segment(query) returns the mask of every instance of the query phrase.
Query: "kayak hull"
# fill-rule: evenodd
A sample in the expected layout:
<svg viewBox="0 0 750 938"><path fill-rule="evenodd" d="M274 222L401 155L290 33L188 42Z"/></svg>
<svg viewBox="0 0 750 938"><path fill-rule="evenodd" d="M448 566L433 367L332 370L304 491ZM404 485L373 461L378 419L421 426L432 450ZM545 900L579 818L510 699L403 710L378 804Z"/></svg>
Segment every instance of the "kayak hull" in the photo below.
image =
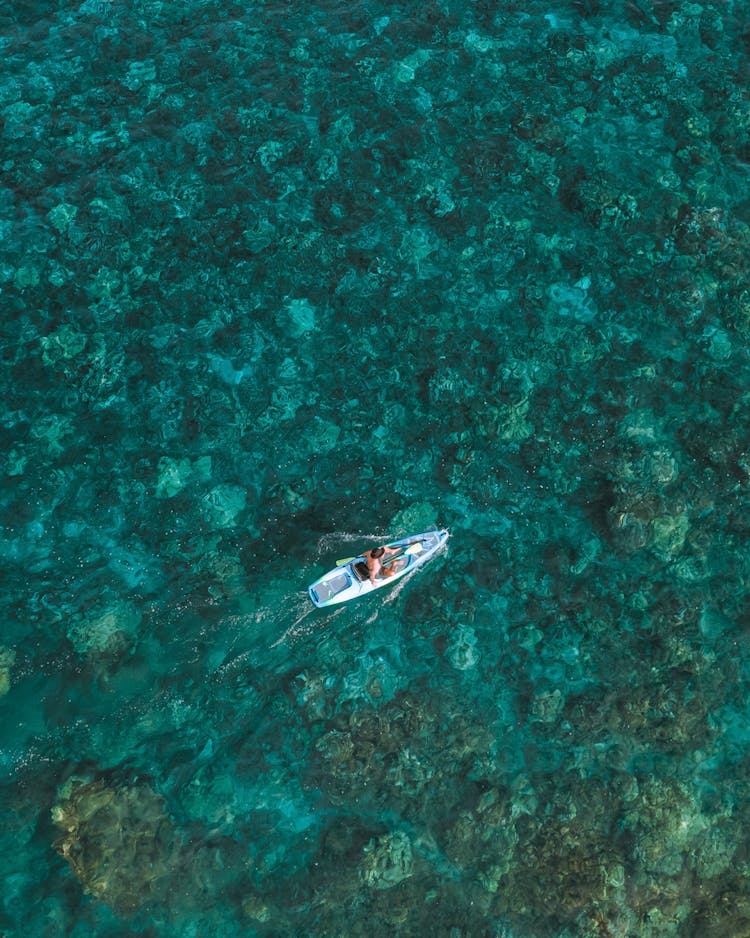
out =
<svg viewBox="0 0 750 938"><path fill-rule="evenodd" d="M386 545L393 549L402 549L403 553L393 560L397 572L387 577L378 577L373 584L363 573L363 568L356 565L366 564L364 555L360 555L337 567L325 574L308 587L308 593L314 605L320 608L342 603L358 598L386 586L391 585L409 573L422 566L439 552L446 544L450 533L446 530L434 530L390 542Z"/></svg>

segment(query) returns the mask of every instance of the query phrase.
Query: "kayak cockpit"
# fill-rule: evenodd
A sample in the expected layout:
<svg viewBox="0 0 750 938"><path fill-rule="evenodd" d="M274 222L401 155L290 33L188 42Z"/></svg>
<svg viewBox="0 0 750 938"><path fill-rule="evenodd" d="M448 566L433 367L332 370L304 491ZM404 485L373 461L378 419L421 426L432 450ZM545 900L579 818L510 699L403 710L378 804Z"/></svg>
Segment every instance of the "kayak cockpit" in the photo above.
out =
<svg viewBox="0 0 750 938"><path fill-rule="evenodd" d="M357 560L351 564L352 571L356 577L361 583L369 579L369 572L366 561L362 560Z"/></svg>

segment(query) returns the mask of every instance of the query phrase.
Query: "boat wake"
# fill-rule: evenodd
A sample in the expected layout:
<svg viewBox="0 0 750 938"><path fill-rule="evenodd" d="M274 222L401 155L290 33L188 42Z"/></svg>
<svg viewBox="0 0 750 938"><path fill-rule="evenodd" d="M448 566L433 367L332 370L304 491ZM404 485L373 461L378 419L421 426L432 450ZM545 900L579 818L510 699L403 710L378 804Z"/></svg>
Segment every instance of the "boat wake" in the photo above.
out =
<svg viewBox="0 0 750 938"><path fill-rule="evenodd" d="M404 576L388 590L381 603L383 606L391 604L396 601L406 585L412 578L416 574L420 571L421 568L417 568Z"/></svg>
<svg viewBox="0 0 750 938"><path fill-rule="evenodd" d="M271 644L270 648L275 648L289 639L292 638L309 634L314 630L309 623L304 629L301 624L316 608L308 602L305 604L309 606L286 630L276 641Z"/></svg>
<svg viewBox="0 0 750 938"><path fill-rule="evenodd" d="M323 535L317 542L317 556L329 556L342 546L357 543L361 550L366 550L368 545L372 546L387 541L388 537L381 532L366 533L360 532L351 533L340 532Z"/></svg>
<svg viewBox="0 0 750 938"><path fill-rule="evenodd" d="M320 611L311 605L283 634L283 635L272 644L269 648L275 648L283 643L293 645L295 642L321 631L322 627L320 621L316 626L312 621L302 624L310 614L316 612L320 615ZM333 618L344 612L344 607L340 607L331 610L325 618L325 624L328 625Z"/></svg>

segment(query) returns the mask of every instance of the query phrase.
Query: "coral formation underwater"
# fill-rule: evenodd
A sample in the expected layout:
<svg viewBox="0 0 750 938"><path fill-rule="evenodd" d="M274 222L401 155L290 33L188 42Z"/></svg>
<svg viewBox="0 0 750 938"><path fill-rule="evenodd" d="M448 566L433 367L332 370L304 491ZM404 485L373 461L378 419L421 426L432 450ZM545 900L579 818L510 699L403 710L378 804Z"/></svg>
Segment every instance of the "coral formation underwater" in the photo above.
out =
<svg viewBox="0 0 750 938"><path fill-rule="evenodd" d="M143 904L149 905L158 897L163 902L168 894L174 872L174 851L179 850L161 799L145 785L139 784L123 788L112 787L102 782L71 779L52 810L53 822L62 831L56 847L69 864L85 890L123 913L132 912Z"/></svg>

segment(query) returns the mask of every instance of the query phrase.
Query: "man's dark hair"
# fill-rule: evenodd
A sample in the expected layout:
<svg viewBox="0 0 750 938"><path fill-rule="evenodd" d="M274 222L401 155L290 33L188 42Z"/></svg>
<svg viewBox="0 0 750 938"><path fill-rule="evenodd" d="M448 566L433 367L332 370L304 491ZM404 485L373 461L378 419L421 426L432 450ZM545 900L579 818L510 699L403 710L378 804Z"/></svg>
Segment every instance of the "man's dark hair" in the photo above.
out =
<svg viewBox="0 0 750 938"><path fill-rule="evenodd" d="M379 558L383 555L385 551L384 547L378 547L371 550L371 555L375 558Z"/></svg>

